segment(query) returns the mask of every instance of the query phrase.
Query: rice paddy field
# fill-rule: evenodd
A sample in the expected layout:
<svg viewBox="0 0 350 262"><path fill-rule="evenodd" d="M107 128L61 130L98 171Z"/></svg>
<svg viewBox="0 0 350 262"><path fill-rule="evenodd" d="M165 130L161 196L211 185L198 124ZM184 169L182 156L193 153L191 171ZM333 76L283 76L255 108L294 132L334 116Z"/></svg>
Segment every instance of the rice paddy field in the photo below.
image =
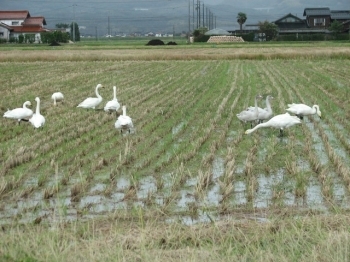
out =
<svg viewBox="0 0 350 262"><path fill-rule="evenodd" d="M348 221L350 201L350 114L349 101L350 43L339 44L269 45L250 44L198 46L93 48L84 46L29 49L0 46L0 108L2 112L19 107L27 100L31 101L35 111L35 97L41 97L41 114L47 119L44 128L34 129L29 123L3 118L0 125L0 209L1 240L0 255L4 261L88 261L158 261L166 258L171 261L253 260L306 261L343 261L350 247ZM275 115L284 113L288 103L318 104L322 113L322 119L316 115L304 117L302 124L290 127L281 138L277 129L262 128L249 135L243 133L251 126L239 121L236 115L249 106L253 106L256 94L273 95L272 106ZM117 97L120 103L127 106L127 113L133 120L134 128L130 134L115 130L116 115L103 112L104 105L113 98L113 86L117 86ZM95 86L100 83L105 87L99 91L104 100L96 110L76 108L86 97L95 96ZM59 91L65 95L64 103L53 106L52 93ZM258 102L260 107L265 107L265 99ZM329 250L329 242L338 249Z"/></svg>

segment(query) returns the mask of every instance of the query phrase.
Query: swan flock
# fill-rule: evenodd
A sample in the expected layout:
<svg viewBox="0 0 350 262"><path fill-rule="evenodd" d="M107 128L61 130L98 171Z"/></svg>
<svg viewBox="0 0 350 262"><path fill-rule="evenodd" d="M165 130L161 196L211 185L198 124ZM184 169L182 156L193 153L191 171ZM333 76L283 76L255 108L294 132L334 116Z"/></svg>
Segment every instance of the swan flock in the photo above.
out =
<svg viewBox="0 0 350 262"><path fill-rule="evenodd" d="M251 126L251 128L245 131L245 134L249 134L255 131L259 128L268 127L279 129L280 133L280 137L284 135L284 130L292 126L302 123L303 117L316 114L321 118L321 113L320 109L318 105L309 106L301 103L297 104L296 103L288 104L288 108L286 109L287 113L277 115L273 117L273 111L271 107L270 100L274 98L269 95L266 98L266 108L263 109L257 106L257 100L260 96L256 96L255 101L255 107L248 107L247 110L243 111L236 116L241 120L248 120L258 122L258 124L254 127ZM247 115L256 117L252 118L246 117ZM267 122L263 123L264 120L268 120ZM244 116L245 118L241 117Z"/></svg>

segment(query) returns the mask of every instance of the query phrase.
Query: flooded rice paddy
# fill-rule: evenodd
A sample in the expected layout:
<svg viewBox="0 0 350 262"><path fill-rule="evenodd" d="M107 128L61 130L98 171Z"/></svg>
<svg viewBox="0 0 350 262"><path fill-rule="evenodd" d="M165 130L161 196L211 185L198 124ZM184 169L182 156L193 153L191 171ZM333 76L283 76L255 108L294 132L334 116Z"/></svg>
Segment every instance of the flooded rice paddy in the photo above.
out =
<svg viewBox="0 0 350 262"><path fill-rule="evenodd" d="M0 178L0 224L44 222L51 223L89 219L122 211L130 212L130 217L138 210L157 210L167 222L180 221L185 224L227 219L237 212L248 218L266 221L270 210L286 209L300 211L332 212L335 208L348 209L350 183L349 154L350 128L348 121L350 110L344 106L349 82L341 76L350 69L350 61L308 61L309 68L302 67L302 60L240 61L182 61L118 62L79 62L71 64L63 61L54 66L38 63L14 63L10 65L0 64L6 77L0 79L1 89L5 100L1 102L1 109L12 108L39 95L42 101L42 113L46 118L46 124L42 130L33 129L27 122L17 125L15 121L3 118L1 123ZM322 120L316 115L305 117L301 124L285 130L285 137L280 137L277 129L261 129L249 135L243 133L251 126L239 121L235 115L252 104L257 93L274 95L272 106L275 114L284 113L288 103L318 104L322 112ZM112 86L117 85L117 98L128 107L128 113L134 121L135 129L131 134L120 134L114 127L116 117L101 110L84 110L75 107L80 101L94 92L94 84L102 82L106 88L100 93L104 98L101 107L112 97ZM51 93L58 90L68 95L65 103L54 108L49 98ZM30 69L34 76L21 77L18 72ZM78 66L79 70L73 73L68 69ZM258 106L266 107L263 99ZM116 77L110 72L119 72Z"/></svg>

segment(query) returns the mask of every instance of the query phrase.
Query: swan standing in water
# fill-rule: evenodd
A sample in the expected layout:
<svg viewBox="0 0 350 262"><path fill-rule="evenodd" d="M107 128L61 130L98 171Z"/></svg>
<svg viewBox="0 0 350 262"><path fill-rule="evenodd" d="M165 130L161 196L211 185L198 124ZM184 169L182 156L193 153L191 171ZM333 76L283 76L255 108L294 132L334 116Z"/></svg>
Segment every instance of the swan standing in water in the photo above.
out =
<svg viewBox="0 0 350 262"><path fill-rule="evenodd" d="M273 115L273 111L271 107L270 100L271 100L274 98L270 95L269 94L266 98L266 108L263 109L263 108L258 107L258 117L259 123L265 122L263 121L266 120L270 119ZM255 109L255 107L252 107L252 106L248 108L250 111L254 111Z"/></svg>
<svg viewBox="0 0 350 262"><path fill-rule="evenodd" d="M87 109L90 108L95 109L95 107L99 105L102 101L103 99L100 95L98 91L99 88L103 88L104 87L100 84L98 84L95 89L95 92L97 97L89 97L87 98L76 107L87 108Z"/></svg>
<svg viewBox="0 0 350 262"><path fill-rule="evenodd" d="M132 119L128 116L126 114L126 107L124 104L122 107L123 114L119 116L116 122L115 123L115 128L120 129L122 134L123 130L128 130L129 134L130 133L130 129L134 127L133 126Z"/></svg>
<svg viewBox="0 0 350 262"><path fill-rule="evenodd" d="M270 127L275 128L280 130L280 136L283 136L283 130L287 128L297 124L301 124L301 120L296 116L292 116L288 113L283 114L277 115L273 117L268 121L264 123L261 123L257 125L253 128L245 131L245 134L249 134L260 128L265 127Z"/></svg>
<svg viewBox="0 0 350 262"><path fill-rule="evenodd" d="M63 104L64 96L61 92L56 92L52 94L51 98L54 102L54 106L57 106L57 102L62 102Z"/></svg>
<svg viewBox="0 0 350 262"><path fill-rule="evenodd" d="M36 97L35 100L37 104L36 105L36 111L33 115L29 120L34 127L37 128L41 127L45 124L45 120L44 116L40 114L40 98L38 97Z"/></svg>
<svg viewBox="0 0 350 262"><path fill-rule="evenodd" d="M285 110L288 112L294 114L301 119L303 119L304 116L312 115L317 113L317 114L321 119L321 112L318 105L314 105L311 107L304 104L296 104L292 103L294 104L288 104L288 107L290 107Z"/></svg>
<svg viewBox="0 0 350 262"><path fill-rule="evenodd" d="M257 100L262 98L262 96L261 95L257 95L255 98L255 106L253 110L248 109L244 110L240 113L235 116L237 116L239 120L243 121L244 123L249 122L251 122L251 128L252 126L252 122L258 120L259 112L259 110L257 104Z"/></svg>
<svg viewBox="0 0 350 262"><path fill-rule="evenodd" d="M29 101L27 101L24 103L22 108L17 108L12 110L8 110L8 111L4 113L3 117L7 118L14 119L18 120L18 124L20 124L20 121L29 121L33 114L33 112L31 109L27 108L27 106L31 106L31 102Z"/></svg>
<svg viewBox="0 0 350 262"><path fill-rule="evenodd" d="M113 86L113 99L107 102L104 108L104 111L107 112L111 113L111 112L115 111L117 114L117 110L119 110L120 106L120 105L116 97L116 86Z"/></svg>

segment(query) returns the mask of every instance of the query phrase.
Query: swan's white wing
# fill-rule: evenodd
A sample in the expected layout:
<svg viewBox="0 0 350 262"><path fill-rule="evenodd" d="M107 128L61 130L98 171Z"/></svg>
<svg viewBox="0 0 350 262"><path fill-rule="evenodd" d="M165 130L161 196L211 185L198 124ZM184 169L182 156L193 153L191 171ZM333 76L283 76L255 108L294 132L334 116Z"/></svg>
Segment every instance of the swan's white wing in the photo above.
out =
<svg viewBox="0 0 350 262"><path fill-rule="evenodd" d="M255 111L255 107L251 106L246 109L250 111ZM259 107L258 108L259 113L262 112L266 111L266 109L263 109Z"/></svg>
<svg viewBox="0 0 350 262"><path fill-rule="evenodd" d="M291 104L293 105L285 110L291 113L299 115L302 114L310 114L312 112L312 108L304 104Z"/></svg>
<svg viewBox="0 0 350 262"><path fill-rule="evenodd" d="M60 101L64 99L64 95L60 92L56 92L54 93L53 94L51 98L54 99L52 100L56 99L56 101Z"/></svg>
<svg viewBox="0 0 350 262"><path fill-rule="evenodd" d="M115 127L118 129L125 128L132 128L133 126L133 124L131 118L128 116L126 116L120 115L115 123Z"/></svg>
<svg viewBox="0 0 350 262"><path fill-rule="evenodd" d="M90 98L87 98L76 107L89 108L94 108L99 105L102 101L102 99L89 97Z"/></svg>
<svg viewBox="0 0 350 262"><path fill-rule="evenodd" d="M241 112L242 113L237 114L238 119L240 119L242 121L253 121L258 119L258 118L255 111L245 110Z"/></svg>
<svg viewBox="0 0 350 262"><path fill-rule="evenodd" d="M104 108L104 111L114 111L119 110L120 106L119 102L117 101L119 100L110 100L112 101L108 101Z"/></svg>
<svg viewBox="0 0 350 262"><path fill-rule="evenodd" d="M4 113L3 117L14 119L27 119L27 120L31 118L33 114L33 111L27 108L15 108L17 109L9 110Z"/></svg>
<svg viewBox="0 0 350 262"><path fill-rule="evenodd" d="M45 123L45 119L43 115L39 114L33 114L33 116L29 119L29 123L30 121L32 125L36 128L42 127Z"/></svg>

